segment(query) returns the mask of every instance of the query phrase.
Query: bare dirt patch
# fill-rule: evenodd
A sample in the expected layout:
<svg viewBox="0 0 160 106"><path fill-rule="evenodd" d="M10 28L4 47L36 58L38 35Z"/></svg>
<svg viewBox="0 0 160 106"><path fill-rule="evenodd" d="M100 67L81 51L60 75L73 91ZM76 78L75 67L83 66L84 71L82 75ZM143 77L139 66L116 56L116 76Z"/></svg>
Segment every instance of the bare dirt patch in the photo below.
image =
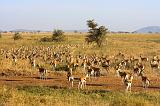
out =
<svg viewBox="0 0 160 106"><path fill-rule="evenodd" d="M55 87L53 86L65 88L70 88L69 86L69 82L67 81L66 74L62 73L55 74L55 73L50 76L48 76L46 80L43 80L39 79L38 75L28 75L24 74L20 75L16 73L12 74L8 74L12 76L2 75L2 73L1 72L0 82L2 85L17 86L46 86ZM103 76L95 78L91 78L91 81L87 81L87 85L86 89L89 90L97 90L114 91L124 91L125 88L122 82L121 78L117 77L112 75L113 76ZM143 90L150 91L160 91L160 78L156 77L150 77L151 83L150 87L146 89L143 88L141 82L141 78L137 77L134 77L132 88L132 91L136 92L137 91L145 91ZM78 80L75 80L74 83L74 89L77 89L78 85ZM18 75L19 76L14 76L14 75ZM78 76L75 77L78 78ZM4 74L6 74L5 72Z"/></svg>

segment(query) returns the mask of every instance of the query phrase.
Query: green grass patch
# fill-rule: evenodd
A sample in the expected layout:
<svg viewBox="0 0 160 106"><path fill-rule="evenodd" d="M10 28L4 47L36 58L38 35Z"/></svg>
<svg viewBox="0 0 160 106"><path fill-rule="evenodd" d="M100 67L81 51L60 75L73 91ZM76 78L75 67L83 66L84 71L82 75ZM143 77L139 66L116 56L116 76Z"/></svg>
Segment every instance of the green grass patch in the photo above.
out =
<svg viewBox="0 0 160 106"><path fill-rule="evenodd" d="M97 106L101 105L120 106L139 106L160 105L160 92L136 92L132 93L118 92L114 92L102 90L94 90L90 91L86 90L81 90L62 88L54 86L52 87L27 86L23 87L19 87L15 88L3 86L4 87L0 87L0 103L3 105L7 105L5 104L14 102L13 105L31 105L35 106L42 105L59 105L63 106L65 105L69 106L70 105L78 106L85 105L83 106L93 105Z"/></svg>

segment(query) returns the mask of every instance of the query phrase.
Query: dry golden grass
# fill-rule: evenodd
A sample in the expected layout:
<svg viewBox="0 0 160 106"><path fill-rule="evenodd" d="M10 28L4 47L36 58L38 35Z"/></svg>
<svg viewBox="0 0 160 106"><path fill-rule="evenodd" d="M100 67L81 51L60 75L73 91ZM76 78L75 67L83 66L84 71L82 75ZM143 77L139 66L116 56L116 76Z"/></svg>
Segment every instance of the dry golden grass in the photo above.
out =
<svg viewBox="0 0 160 106"><path fill-rule="evenodd" d="M66 37L64 38L66 39L65 41L60 43L48 42L40 42L39 40L44 37L48 37L52 35L52 33L39 33L41 34L35 33L29 33L21 34L23 38L23 39L15 41L12 39L13 33L5 33L7 34L2 34L2 38L0 40L0 48L10 49L12 48L16 48L22 46L30 46L28 47L35 46L45 46L62 45L60 44L67 45L69 44L74 45L79 45L79 47L77 48L75 47L71 48L71 51L75 54L92 54L96 53L98 55L107 55L111 56L115 55L120 52L124 53L126 56L127 57L132 56L139 57L139 54L142 54L147 57L152 58L153 55L160 55L160 34L108 34L104 43L103 47L99 48L95 45L94 44L90 45L86 45L85 41L84 40L86 33L65 33ZM31 70L29 64L26 62L20 62L23 60L20 60L18 64L19 64L18 68L24 70ZM11 61L10 63L9 60L4 60L3 59L1 69L10 68L12 68ZM21 63L26 63L25 66ZM147 70L150 70L150 68L147 68ZM7 63L6 61L7 61L9 62Z"/></svg>
<svg viewBox="0 0 160 106"><path fill-rule="evenodd" d="M60 106L83 106L81 105L88 106L100 106L98 105L105 106L125 106L123 105L132 106L158 106L160 103L159 98L160 100L160 93L158 92L153 93L147 92L126 93L121 92L117 92L97 91L81 91L65 89L60 89L49 87L20 87L16 88L4 86L0 86L0 105L13 106L31 106L29 105L36 106L49 106L53 105Z"/></svg>
<svg viewBox="0 0 160 106"><path fill-rule="evenodd" d="M123 92L105 92L99 91L95 92L87 93L87 91L83 92L80 92L76 90L60 89L46 88L40 87L34 88L30 87L26 88L14 88L6 86L2 86L0 89L0 105L11 105L18 106L27 105L25 106L32 105L38 106L40 105L44 106L45 105L53 105L62 106L64 105L68 106L93 105L91 106L98 105L105 105L103 106L112 105L121 105L123 106L127 104L132 106L134 105L147 106L160 105L160 92L139 92L126 94ZM86 45L84 41L85 36L79 36L82 35L86 35L86 33L65 33L66 37L66 41L60 43L48 42L39 42L40 38L46 36L48 37L52 35L51 33L29 34L31 33L26 34L22 34L23 39L15 41L12 38L13 34L12 33L2 34L2 38L0 38L0 48L10 49L15 48L22 46L48 46L66 44L79 45L79 48L72 47L71 50L74 54L91 54L95 53L98 55L107 55L111 56L115 55L119 52L124 53L127 57L132 55L137 57L142 54L150 58L154 55L160 56L160 34L110 34L106 37L106 41L103 47L99 48L95 44L90 45ZM26 60L19 60L16 66L17 67L13 66L11 60L7 59L5 60L0 60L0 70L2 71L8 69L20 71L24 70L29 72L34 73L34 71ZM145 69L150 76L154 76L148 64Z"/></svg>
<svg viewBox="0 0 160 106"><path fill-rule="evenodd" d="M86 33L65 33L66 37L66 41L60 43L48 42L39 42L39 40L43 37L47 36L48 37L52 35L52 33L39 33L41 34L35 33L29 33L21 34L23 38L23 39L15 41L12 39L13 33L5 33L7 34L2 34L2 38L0 40L0 48L10 49L22 46L30 46L28 47L35 46L44 46L61 45L61 44L65 45L70 44L75 45L79 45L79 47L77 48L75 47L71 48L71 51L75 54L92 54L96 53L98 55L107 55L111 56L115 55L119 52L121 52L125 54L127 57L132 56L139 57L139 54L142 54L147 57L152 58L153 55L160 55L160 34L108 34L108 37L107 35L106 40L103 47L99 48L95 45L94 44L90 45L86 45L84 40ZM28 67L29 64L25 62L21 62L20 60L19 64L20 66L19 68L21 69L30 70ZM11 62L7 62L9 63L2 63L4 64L0 67L3 68L12 68ZM8 60L4 60L1 62L10 61ZM26 63L25 66L22 64L20 63Z"/></svg>

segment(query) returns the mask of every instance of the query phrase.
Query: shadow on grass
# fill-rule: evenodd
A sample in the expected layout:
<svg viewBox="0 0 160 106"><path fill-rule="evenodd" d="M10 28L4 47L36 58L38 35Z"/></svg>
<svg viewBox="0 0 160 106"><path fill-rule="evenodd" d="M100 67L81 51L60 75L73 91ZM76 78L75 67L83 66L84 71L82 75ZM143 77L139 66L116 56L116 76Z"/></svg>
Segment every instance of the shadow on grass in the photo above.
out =
<svg viewBox="0 0 160 106"><path fill-rule="evenodd" d="M155 86L151 86L147 88L152 89L160 89L160 85L159 87Z"/></svg>
<svg viewBox="0 0 160 106"><path fill-rule="evenodd" d="M47 77L49 78L45 78L45 80L49 80L56 79L58 78L53 78ZM31 77L29 78L40 79L40 77L39 77Z"/></svg>
<svg viewBox="0 0 160 106"><path fill-rule="evenodd" d="M82 90L81 93L85 94L89 95L87 94L98 93L107 93L112 91L106 90Z"/></svg>
<svg viewBox="0 0 160 106"><path fill-rule="evenodd" d="M110 84L85 84L88 86L110 86Z"/></svg>
<svg viewBox="0 0 160 106"><path fill-rule="evenodd" d="M17 81L15 82L20 81L25 81L23 80L3 80L6 81L13 81L11 82Z"/></svg>
<svg viewBox="0 0 160 106"><path fill-rule="evenodd" d="M157 90L155 89L160 90L160 86L150 86L146 88L145 88L142 86L133 86L136 87L144 89L153 89Z"/></svg>

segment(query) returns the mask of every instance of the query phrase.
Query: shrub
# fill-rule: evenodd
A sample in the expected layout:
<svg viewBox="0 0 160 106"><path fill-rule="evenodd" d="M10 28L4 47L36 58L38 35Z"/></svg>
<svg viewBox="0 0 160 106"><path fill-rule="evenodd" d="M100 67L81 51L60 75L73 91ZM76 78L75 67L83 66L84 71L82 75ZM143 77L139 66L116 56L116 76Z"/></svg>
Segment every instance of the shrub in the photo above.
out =
<svg viewBox="0 0 160 106"><path fill-rule="evenodd" d="M74 33L78 33L77 29L76 31L75 29Z"/></svg>
<svg viewBox="0 0 160 106"><path fill-rule="evenodd" d="M52 38L44 37L39 40L42 42L52 42Z"/></svg>
<svg viewBox="0 0 160 106"><path fill-rule="evenodd" d="M54 30L53 32L52 39L53 41L57 41L57 42L65 40L64 39L64 32L61 30Z"/></svg>
<svg viewBox="0 0 160 106"><path fill-rule="evenodd" d="M17 32L16 32L13 37L14 40L17 40L22 39L21 35Z"/></svg>

